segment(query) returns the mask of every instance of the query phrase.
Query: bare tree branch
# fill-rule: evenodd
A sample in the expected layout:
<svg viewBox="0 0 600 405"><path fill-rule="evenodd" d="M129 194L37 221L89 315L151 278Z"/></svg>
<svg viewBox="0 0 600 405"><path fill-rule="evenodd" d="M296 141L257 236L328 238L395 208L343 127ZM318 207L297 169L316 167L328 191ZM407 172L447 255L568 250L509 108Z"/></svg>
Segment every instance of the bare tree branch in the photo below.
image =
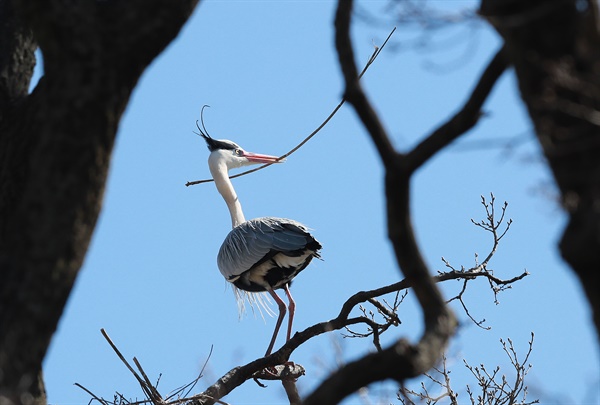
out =
<svg viewBox="0 0 600 405"><path fill-rule="evenodd" d="M344 96L347 101L352 104L356 112L370 134L383 162L386 167L393 166L396 161L396 153L392 144L376 113L373 109L362 89L356 64L354 54L349 35L350 27L350 19L353 3L352 1L345 2L339 1L335 21L336 32L335 41L341 68L346 84Z"/></svg>
<svg viewBox="0 0 600 405"><path fill-rule="evenodd" d="M506 405L513 404L530 405L540 402L537 400L527 401L528 388L525 384L525 377L531 368L528 360L532 350L534 336L532 332L528 349L522 362L518 358L518 354L509 338L507 344L503 339L499 339L504 351L507 355L514 370L514 382L510 383L511 378L504 374L500 375L500 367L496 367L490 371L482 364L473 368L467 361L463 360L465 366L475 378L481 393L477 395L468 384L466 388L471 404ZM436 404L443 398L448 397L452 405L458 405L458 393L452 388L450 377L451 370L447 368L445 355L442 357L441 366L434 367L435 375L431 372L424 375L433 383L433 387L442 389L442 394L435 396L431 394L432 389L428 389L422 381L419 391L402 387L398 393L398 398L402 404L414 404L412 397L430 405Z"/></svg>
<svg viewBox="0 0 600 405"><path fill-rule="evenodd" d="M476 125L479 119L482 115L482 108L496 82L508 66L505 49L501 48L496 54L486 68L468 99L461 109L450 119L417 145L408 155L409 166L411 171L415 170L448 145Z"/></svg>
<svg viewBox="0 0 600 405"><path fill-rule="evenodd" d="M298 392L295 380L289 379L283 379L282 384L286 392L290 405L300 405L302 402Z"/></svg>
<svg viewBox="0 0 600 405"><path fill-rule="evenodd" d="M297 400L294 386L287 381L294 381L306 373L302 366L289 362L291 354L298 348L312 338L331 331L345 329L350 332L349 337L364 338L373 335L373 343L379 353L389 353L391 349L383 349L379 342L380 335L393 326L398 326L401 322L398 316L398 309L409 289L414 287L414 282L407 279L372 290L357 292L344 302L337 317L325 322L321 322L295 334L287 343L269 357L258 359L243 366L232 369L202 393L186 398L191 386L195 385L202 374L190 383L185 385L163 399L145 374L140 364L133 358L142 377L129 364L104 331L103 334L117 355L138 381L146 398L142 403L151 403L157 405L186 403L200 405L219 403L221 398L249 379L254 379L259 385L265 386L257 380L281 380L292 402ZM438 283L450 280L463 280L463 286L459 294L448 302L459 300L466 314L479 326L483 321L476 321L471 315L463 298L468 282L480 278L485 278L494 292L494 296L504 288L528 275L527 272L507 280L496 278L486 267L479 269L477 262L475 267L466 269L463 265L459 271L442 259L449 271L439 273L431 279L434 283ZM504 205L500 221L494 217L493 201L488 204L484 198L482 202L486 210L486 219L474 224L493 235L493 240L488 258L492 257L497 251L497 240L506 233L493 232L503 224L506 205ZM377 299L388 294L395 294L394 300L391 305L383 298L385 305ZM354 325L365 325L368 332L362 333L349 329ZM362 316L350 316L356 307ZM366 309L362 304L371 304L376 311ZM411 364L403 353L401 361ZM375 318L377 312L383 319L380 323ZM357 366L368 365L372 358ZM406 292L399 298L401 290ZM78 384L83 390L90 391ZM120 395L119 405L123 400Z"/></svg>
<svg viewBox="0 0 600 405"><path fill-rule="evenodd" d="M398 321L391 316L387 324L379 324L364 316L350 318L351 313L359 304L369 302L378 297L391 293L414 288L415 282L407 278L390 285L367 291L359 291L346 300L337 317L325 322L318 323L294 334L290 340L277 351L265 358L256 360L244 366L233 369L223 377L201 394L201 398L221 398L263 369L287 362L294 351L307 341L319 335L335 330L339 330L355 324L365 324L369 326L376 340L379 333ZM333 380L343 386L344 378L350 378L346 382L350 394L356 388L360 378L375 378L361 386L386 378L404 379L408 373L418 374L416 365L410 364L413 358L419 359L417 352L421 347L413 348L404 340L389 348L385 349L378 347L378 353L343 368L344 372L333 373L341 380ZM507 285L520 280L527 276L527 271L506 281L497 278L487 271L474 272L469 270L453 270L431 277L432 282L436 283L452 280L473 280L479 278L486 278L496 284ZM373 364L379 364L377 372L360 372L361 377L348 377L354 372ZM393 369L396 373L385 377L386 367ZM211 404L211 401L193 401L194 404ZM408 368L403 370L399 365L393 366L395 360ZM494 217L490 217L491 221L499 226ZM396 345L401 345L401 350L395 351ZM381 359L392 355L392 359ZM492 243L492 249L496 249L496 245ZM374 340L376 347L378 341Z"/></svg>
<svg viewBox="0 0 600 405"><path fill-rule="evenodd" d="M420 374L430 368L440 356L456 325L456 320L444 302L430 275L421 255L412 230L409 205L409 187L411 171L403 155L395 151L385 130L360 86L349 34L352 1L339 1L335 20L336 32L336 47L346 85L345 96L353 106L376 146L386 170L385 184L386 188L388 227L388 235L392 243L398 263L407 280L411 282L424 313L425 331L419 343L413 347L402 338L390 347L375 354L370 354L357 361L347 364L327 379L304 401L308 404L327 403L336 403L357 389L375 381L391 378L400 381Z"/></svg>
<svg viewBox="0 0 600 405"><path fill-rule="evenodd" d="M407 155L397 152L393 147L388 135L360 85L349 34L352 1L339 1L336 17L336 47L346 85L345 96L352 105L371 137L378 151L386 170L385 179L388 226L388 235L393 246L399 267L413 287L424 314L425 332L415 347L401 339L389 348L363 358L342 368L329 378L306 399L306 403L335 403L353 391L374 381L391 378L400 381L417 375L432 367L441 354L456 325L455 318L445 304L423 260L412 229L409 203L410 189L410 180L412 172L435 153L475 124L480 115L480 110L492 87L506 67L502 51L498 53L484 73L478 85L465 106L455 117L428 138ZM354 372L362 368L363 381ZM364 372L365 368L375 364L377 369Z"/></svg>

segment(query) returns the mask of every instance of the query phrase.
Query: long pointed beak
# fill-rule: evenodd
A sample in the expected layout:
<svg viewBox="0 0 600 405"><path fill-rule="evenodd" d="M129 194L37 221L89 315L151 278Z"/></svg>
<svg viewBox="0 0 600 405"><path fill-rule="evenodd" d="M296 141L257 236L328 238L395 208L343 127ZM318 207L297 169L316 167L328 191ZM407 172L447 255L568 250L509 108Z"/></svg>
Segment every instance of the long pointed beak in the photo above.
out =
<svg viewBox="0 0 600 405"><path fill-rule="evenodd" d="M243 156L247 158L249 161L259 163L283 163L285 160L285 158L281 159L279 157L268 155L260 154L249 152L244 152Z"/></svg>

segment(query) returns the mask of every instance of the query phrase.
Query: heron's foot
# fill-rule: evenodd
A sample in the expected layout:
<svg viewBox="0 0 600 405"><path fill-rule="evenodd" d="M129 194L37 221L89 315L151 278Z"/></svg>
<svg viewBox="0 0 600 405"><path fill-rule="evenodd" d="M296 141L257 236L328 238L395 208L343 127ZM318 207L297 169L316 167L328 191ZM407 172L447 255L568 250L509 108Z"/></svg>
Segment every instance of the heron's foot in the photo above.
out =
<svg viewBox="0 0 600 405"><path fill-rule="evenodd" d="M280 369L279 371L276 366L270 366L266 368L263 371L274 377L278 377L280 373Z"/></svg>
<svg viewBox="0 0 600 405"><path fill-rule="evenodd" d="M286 368L291 367L295 367L295 363L291 361L286 361L286 362L280 365L266 367L263 371L270 374L272 376L276 378L274 379L283 379L285 375L289 374L289 370Z"/></svg>
<svg viewBox="0 0 600 405"><path fill-rule="evenodd" d="M266 368L255 373L253 376L255 379L272 380L283 380L296 379L300 377L306 373L304 367L291 361L288 361L284 363L279 365L266 367Z"/></svg>

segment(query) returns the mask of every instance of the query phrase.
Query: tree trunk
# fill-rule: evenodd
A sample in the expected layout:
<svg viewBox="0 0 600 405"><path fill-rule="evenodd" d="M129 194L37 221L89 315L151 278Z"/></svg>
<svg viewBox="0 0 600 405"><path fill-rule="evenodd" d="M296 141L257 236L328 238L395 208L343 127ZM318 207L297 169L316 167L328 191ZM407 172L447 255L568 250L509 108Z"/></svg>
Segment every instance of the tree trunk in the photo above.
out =
<svg viewBox="0 0 600 405"><path fill-rule="evenodd" d="M174 39L199 0L132 0L126 1L0 0L0 220L0 403L45 403L40 375L42 362L84 257L101 208L103 192L119 121L131 93L144 69ZM35 41L39 46L44 56L44 76L31 95L27 93L34 63Z"/></svg>
<svg viewBox="0 0 600 405"><path fill-rule="evenodd" d="M481 11L503 37L506 43L507 53L516 71L520 91L536 130L537 136L561 194L563 206L569 215L569 221L560 242L560 250L563 258L578 275L591 307L597 332L600 337L600 104L600 38L598 30L597 5L595 1L559 0L552 1L482 0Z"/></svg>

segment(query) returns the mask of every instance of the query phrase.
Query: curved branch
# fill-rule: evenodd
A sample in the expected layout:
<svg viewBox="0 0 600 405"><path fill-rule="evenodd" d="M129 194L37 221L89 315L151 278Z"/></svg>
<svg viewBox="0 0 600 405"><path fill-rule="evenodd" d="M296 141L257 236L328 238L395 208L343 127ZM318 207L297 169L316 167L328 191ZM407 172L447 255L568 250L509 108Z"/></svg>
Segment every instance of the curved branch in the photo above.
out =
<svg viewBox="0 0 600 405"><path fill-rule="evenodd" d="M399 282L383 287L367 291L357 292L345 301L337 317L325 322L321 322L296 333L285 345L269 356L255 360L243 366L234 368L227 373L202 393L194 396L188 405L209 405L226 395L265 368L274 366L287 362L294 351L309 340L319 335L360 323L366 323L372 327L377 327L371 321L363 317L349 318L350 313L357 305L383 295L413 287L413 283L405 279ZM482 277L492 279L498 284L509 284L517 281L527 276L527 272L508 280L500 280L485 272L466 272L453 270L431 278L436 283L452 280L471 280ZM352 373L355 368L351 367L344 370L344 375ZM381 350L381 355L385 356L391 348ZM403 347L408 344L401 340L398 347ZM396 377L401 375L399 371L394 370ZM361 366L368 364L370 360L366 360ZM329 397L317 399L327 401ZM336 380L343 383L344 378ZM385 378L396 378L391 375ZM331 403L329 402L312 402L316 403ZM414 369L407 369L412 373ZM313 395L317 395L316 391Z"/></svg>
<svg viewBox="0 0 600 405"><path fill-rule="evenodd" d="M445 304L421 256L411 227L408 198L410 177L414 169L405 156L395 151L385 130L360 85L349 34L352 1L339 1L336 19L336 45L346 84L345 98L351 103L373 139L386 169L386 185L388 204L388 232L396 253L397 261L408 278L401 283L413 286L424 311L426 331L421 340L415 347L402 340L377 355L370 355L345 367L326 381L307 399L306 403L332 403L340 400L357 389L374 381L389 378L401 380L418 375L430 368L439 356L456 326L456 320ZM372 295L361 291L346 302L338 317L328 322L320 323L297 334L278 351L266 359L276 359L278 364L288 360L293 350L313 336L358 322L370 324L375 333L376 328L363 317L348 319L348 315L357 302L368 300ZM502 65L503 59L498 56L487 72L492 78L485 77L480 86L484 90L476 91L456 120L460 123L468 122L467 129L477 120L468 120L469 114L475 109L479 115L479 109L497 78L504 69ZM432 155L435 151L432 146L441 147L449 142L448 135L459 136L456 132L439 130L412 156L424 157L423 149ZM370 365L374 359L377 365L385 360L376 356L384 356L388 368L377 367L377 372L357 373L353 371ZM356 384L348 384L350 374L357 380ZM391 290L389 286L379 290L384 291Z"/></svg>
<svg viewBox="0 0 600 405"><path fill-rule="evenodd" d="M417 145L407 156L408 162L409 170L414 171L431 158L434 154L438 152L476 125L479 119L482 115L481 109L498 79L506 69L508 65L508 60L505 47L503 47L496 54L484 71L466 103L463 106L454 116Z"/></svg>
<svg viewBox="0 0 600 405"><path fill-rule="evenodd" d="M352 10L352 1L345 2L339 1L335 21L336 34L335 37L335 42L341 69L344 77L346 86L345 91L345 99L352 104L359 117L369 132L385 166L392 166L396 160L396 153L376 113L373 109L362 89L359 79L359 74L355 62L354 53L349 35L350 25L350 18Z"/></svg>
<svg viewBox="0 0 600 405"><path fill-rule="evenodd" d="M233 368L220 378L203 392L188 398L177 395L172 395L161 401L158 392L151 395L146 394L153 389L148 386L148 382L141 378L125 360L123 356L103 331L103 334L115 352L128 368L140 384L148 399L147 403L173 405L184 403L188 405L211 405L215 403L225 403L219 400L248 380L255 379L282 380L299 378L304 372L304 368L299 365L292 365L286 364L294 351L309 340L324 333L342 329L351 325L365 324L373 329L374 343L381 355L385 356L390 352L390 348L382 350L378 343L378 338L381 333L397 323L392 314L386 315L391 318L381 325L364 316L349 317L352 310L358 305L365 302L372 302L377 297L411 288L413 284L409 280L405 279L387 286L367 291L357 292L346 300L336 318L310 326L304 330L296 333L288 342L277 351L267 357L257 359L245 365ZM433 281L437 283L452 280L465 280L465 288L466 281L483 277L499 285L507 285L515 282L527 276L527 272L507 280L498 279L486 271L477 272L452 270L432 277ZM384 378L406 378L401 371L393 370ZM419 351L419 346L411 348L406 342L400 341L394 346L415 351ZM373 358L369 356L358 363L359 367L370 364ZM355 366L345 368L345 373L354 373ZM277 374L263 372L267 368L276 370ZM287 394L293 394L293 387L289 384L285 391L290 390ZM77 384L93 397L98 398L87 389ZM344 378L338 376L334 377L338 382L343 382ZM413 368L408 368L403 372L412 372ZM179 392L187 388L187 383ZM189 384L195 384L198 378Z"/></svg>
<svg viewBox="0 0 600 405"><path fill-rule="evenodd" d="M349 31L353 2L339 0L335 21L336 33L336 47L346 86L345 96L353 106L376 146L386 170L385 180L387 207L388 235L393 246L397 261L408 282L412 284L418 300L423 310L425 331L419 342L414 346L401 339L388 348L377 353L368 355L357 361L347 364L328 378L306 399L305 404L336 403L358 389L373 382L391 378L399 381L416 376L430 369L441 355L457 324L455 317L446 305L434 282L430 276L417 244L411 224L409 197L412 170L405 156L395 151L387 134L358 81Z"/></svg>

